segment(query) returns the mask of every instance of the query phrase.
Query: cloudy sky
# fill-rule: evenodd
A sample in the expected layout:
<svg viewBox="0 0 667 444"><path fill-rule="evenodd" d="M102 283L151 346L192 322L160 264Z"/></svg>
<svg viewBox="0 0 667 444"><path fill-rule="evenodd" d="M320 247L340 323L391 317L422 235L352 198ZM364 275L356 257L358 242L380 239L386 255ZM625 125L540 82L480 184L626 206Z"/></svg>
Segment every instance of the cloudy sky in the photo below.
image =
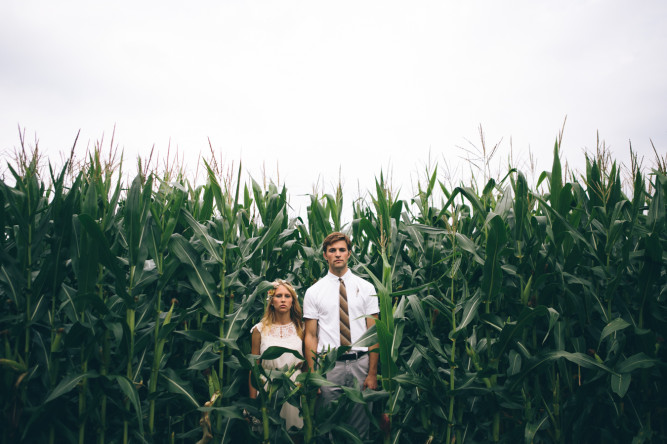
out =
<svg viewBox="0 0 667 444"><path fill-rule="evenodd" d="M501 143L492 165L506 164L511 149L515 165L528 170L529 151L534 154L539 172L550 167L553 144L567 115L562 150L565 162L581 169L584 149L595 150L597 132L620 162L629 160L629 140L648 165L653 157L652 141L660 154L667 152L667 6L663 0L629 1L386 1L165 1L117 2L8 0L0 4L0 153L7 158L19 144L18 127L24 129L29 147L38 139L40 150L55 163L69 150L79 129L78 155L103 138L107 148L115 125L115 143L125 154L127 171L138 155L147 156L153 146L161 159L177 150L192 171L199 155L209 156L209 142L227 166L242 160L247 173L260 180L263 163L269 176L286 183L292 195L310 193L316 183L329 192L341 173L346 193L351 197L370 187L381 170L390 173L403 198L411 197L414 183L429 162L439 162L443 180L446 161L451 175L468 175L472 166L464 157L475 157L481 147L479 127L483 128L488 148Z"/></svg>

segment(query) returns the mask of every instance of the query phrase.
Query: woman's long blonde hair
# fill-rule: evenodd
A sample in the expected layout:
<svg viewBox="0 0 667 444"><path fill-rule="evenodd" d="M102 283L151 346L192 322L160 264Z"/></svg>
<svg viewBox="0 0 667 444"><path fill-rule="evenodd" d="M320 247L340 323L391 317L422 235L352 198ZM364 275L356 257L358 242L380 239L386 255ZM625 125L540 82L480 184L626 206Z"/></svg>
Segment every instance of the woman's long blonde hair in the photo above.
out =
<svg viewBox="0 0 667 444"><path fill-rule="evenodd" d="M267 292L267 302L264 314L261 321L264 327L270 328L275 322L275 310L271 302L276 290L280 286L285 287L292 296L292 303L290 311L290 319L294 324L298 335L302 340L304 335L302 316L302 310L299 303L296 291L290 283L281 279L276 279L272 284L274 287Z"/></svg>

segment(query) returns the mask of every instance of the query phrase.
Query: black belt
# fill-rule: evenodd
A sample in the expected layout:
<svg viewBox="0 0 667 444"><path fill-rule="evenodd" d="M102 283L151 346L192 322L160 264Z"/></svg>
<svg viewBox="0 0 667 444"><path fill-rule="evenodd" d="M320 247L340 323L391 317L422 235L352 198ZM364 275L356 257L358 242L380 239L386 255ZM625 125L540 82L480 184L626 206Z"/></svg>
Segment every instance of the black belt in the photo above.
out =
<svg viewBox="0 0 667 444"><path fill-rule="evenodd" d="M349 352L342 355L337 358L337 361L345 361L356 360L367 354L367 351L352 351L354 352Z"/></svg>

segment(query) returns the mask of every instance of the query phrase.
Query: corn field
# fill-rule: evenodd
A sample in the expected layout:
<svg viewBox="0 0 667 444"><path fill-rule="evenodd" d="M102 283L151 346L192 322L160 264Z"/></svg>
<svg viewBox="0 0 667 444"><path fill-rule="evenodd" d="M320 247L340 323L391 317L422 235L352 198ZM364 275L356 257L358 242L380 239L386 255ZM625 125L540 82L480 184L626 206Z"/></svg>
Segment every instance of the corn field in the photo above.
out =
<svg viewBox="0 0 667 444"><path fill-rule="evenodd" d="M0 181L0 436L3 443L194 443L203 436L199 418L208 411L214 442L359 442L345 421L349 403L373 401L371 443L667 443L667 291L666 170L660 166L647 174L636 167L630 187L621 187L620 168L588 157L585 175L567 178L562 170L556 143L551 171L542 173L538 182L545 192L531 190L523 173L512 169L481 187L448 187L438 179L437 168L428 170L415 195L406 201L392 194L381 174L368 202L352 202L352 221L343 221L343 193L312 195L305 218L289 214L287 190L274 184L241 183L241 168L225 178L206 162L207 183L195 187L182 175L140 173L127 184L94 152L78 172L69 165L42 173L34 156L8 166L13 182ZM362 393L347 389L340 401L325 409L314 409L318 389L335 360L336 352L321 356L318 372L301 374L293 383L289 371L272 375L272 383L254 399L248 398L248 373L257 381L264 371L250 352L250 327L262 317L268 283L279 277L291 281L300 296L327 271L320 246L327 233L346 230L354 241L351 269L377 286L381 319L360 343L380 342L381 390ZM288 434L278 412L285 401L300 407L305 426L296 436ZM253 429L242 411L262 420L260 429ZM272 347L262 357L269 359L283 350Z"/></svg>

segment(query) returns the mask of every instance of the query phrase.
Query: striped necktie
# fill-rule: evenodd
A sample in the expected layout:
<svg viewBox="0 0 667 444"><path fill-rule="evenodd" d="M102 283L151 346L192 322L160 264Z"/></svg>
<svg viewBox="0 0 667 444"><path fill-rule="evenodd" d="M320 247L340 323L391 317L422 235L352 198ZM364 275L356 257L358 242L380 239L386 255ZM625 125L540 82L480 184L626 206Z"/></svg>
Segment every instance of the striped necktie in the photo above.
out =
<svg viewBox="0 0 667 444"><path fill-rule="evenodd" d="M340 285L339 288L339 302L340 306L339 310L340 320L340 340L341 346L347 346L351 345L351 340L350 327L347 296L346 288L343 280L339 278Z"/></svg>

